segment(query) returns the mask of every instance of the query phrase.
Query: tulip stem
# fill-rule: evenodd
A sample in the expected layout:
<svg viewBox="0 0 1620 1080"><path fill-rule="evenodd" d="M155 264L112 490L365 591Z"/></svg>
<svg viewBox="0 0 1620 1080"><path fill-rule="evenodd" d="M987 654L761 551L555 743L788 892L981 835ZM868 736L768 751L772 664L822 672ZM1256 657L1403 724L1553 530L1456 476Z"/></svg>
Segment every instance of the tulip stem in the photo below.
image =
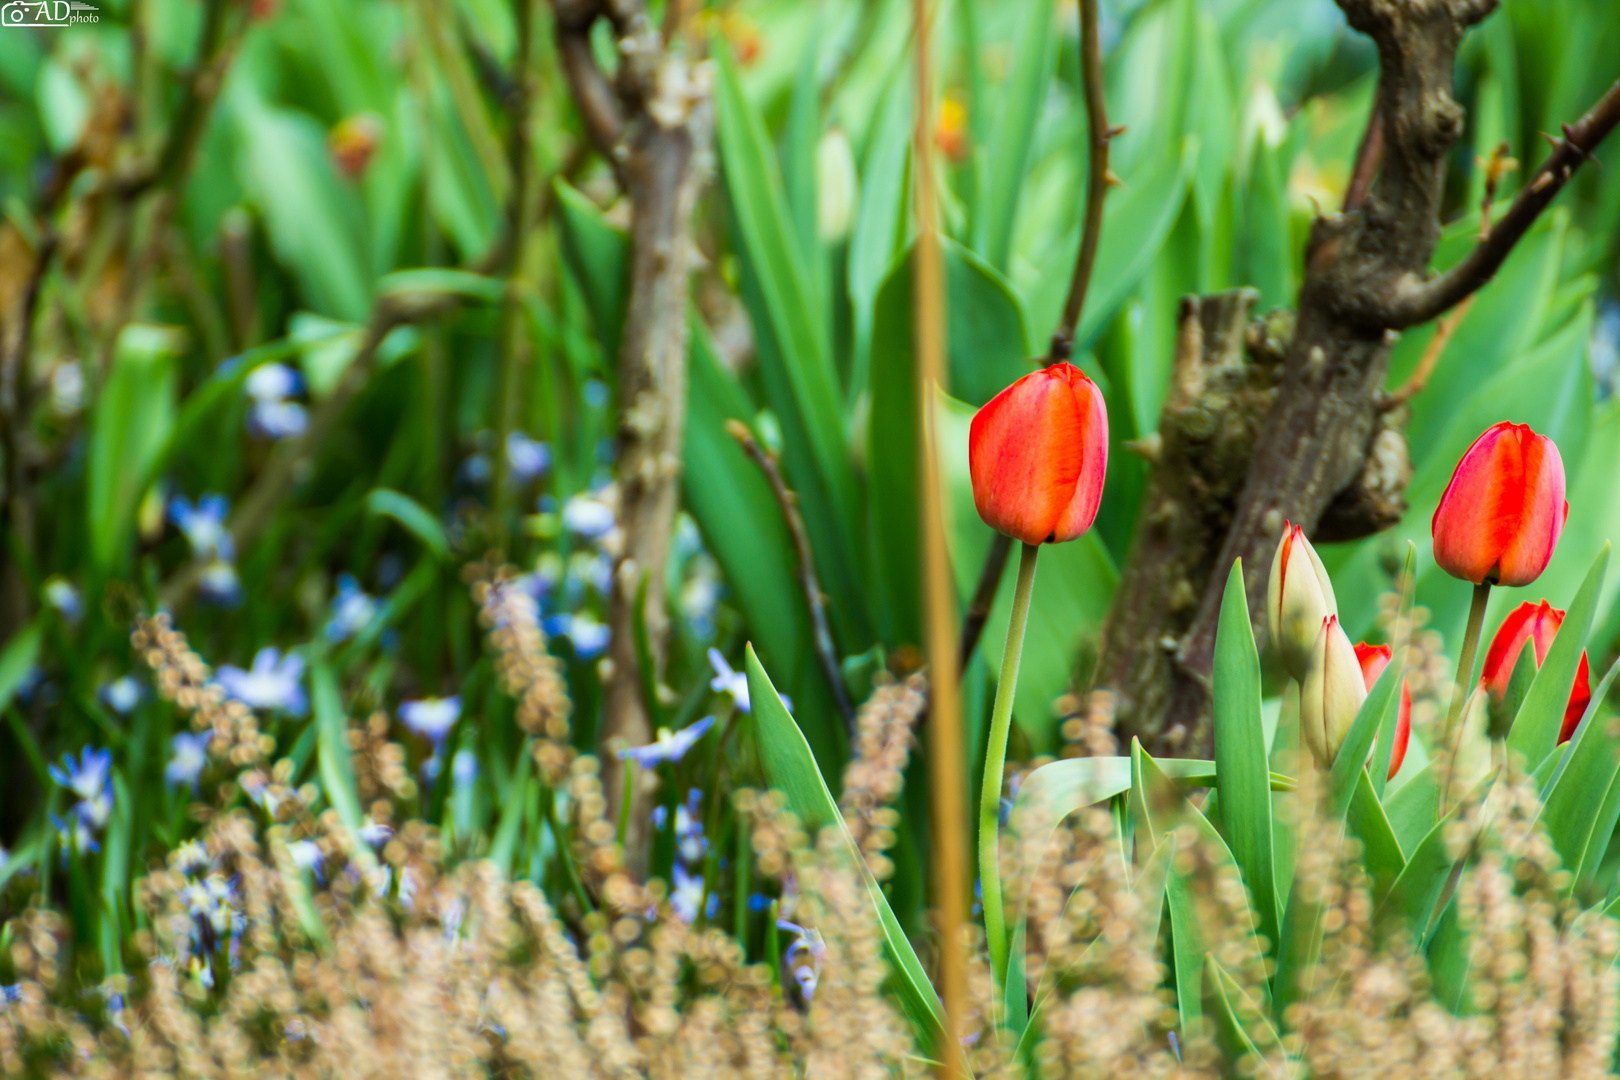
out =
<svg viewBox="0 0 1620 1080"><path fill-rule="evenodd" d="M1446 722L1444 745L1451 748L1458 723L1473 686L1473 669L1491 587L1490 581L1475 585L1461 653L1459 657L1453 696ZM1439 804L1443 809L1448 799L1450 783L1456 752L1454 747L1447 768L1447 782L1439 791Z"/></svg>
<svg viewBox="0 0 1620 1080"><path fill-rule="evenodd" d="M999 863L999 809L1011 717L1039 546L1023 543L1016 586L992 715L981 793L978 838L980 879L987 940L992 966L998 985L1005 981L1008 959Z"/></svg>

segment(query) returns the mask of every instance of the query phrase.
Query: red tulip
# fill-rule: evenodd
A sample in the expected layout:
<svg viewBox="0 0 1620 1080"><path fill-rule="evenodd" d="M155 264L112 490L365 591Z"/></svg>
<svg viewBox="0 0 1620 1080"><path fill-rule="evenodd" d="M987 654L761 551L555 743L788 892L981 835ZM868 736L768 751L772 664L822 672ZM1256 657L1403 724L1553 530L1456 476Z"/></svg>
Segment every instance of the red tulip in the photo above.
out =
<svg viewBox="0 0 1620 1080"><path fill-rule="evenodd" d="M1077 539L1090 528L1098 509L1106 471L1108 426L1104 401L1096 385L1076 367L1061 362L1017 380L978 411L970 425L969 464L976 507L982 519L993 528L1031 545Z"/></svg>
<svg viewBox="0 0 1620 1080"><path fill-rule="evenodd" d="M1538 605L1526 601L1507 616L1488 649L1483 668L1483 678L1487 691L1493 698L1501 699L1506 693L1515 667L1526 640L1533 641L1533 657L1539 670L1565 616L1565 611L1553 608L1544 600ZM1591 698L1588 655L1583 651L1565 713L1558 741L1562 743L1570 738L1585 712Z"/></svg>
<svg viewBox="0 0 1620 1080"><path fill-rule="evenodd" d="M1402 766L1409 742L1412 701L1408 681L1402 678L1401 699L1386 780L1392 780ZM1363 642L1354 646L1356 657L1360 665L1366 689L1369 693L1392 659L1392 647L1388 645L1369 645Z"/></svg>
<svg viewBox="0 0 1620 1080"><path fill-rule="evenodd" d="M1525 426L1504 422L1493 426L1477 439L1460 461L1434 515L1432 525L1435 562L1453 576L1472 582L1516 586L1531 583L1545 569L1557 544L1568 514L1564 468L1556 444Z"/></svg>
<svg viewBox="0 0 1620 1080"><path fill-rule="evenodd" d="M1299 527L1286 521L1268 580L1267 613L1272 635L1285 666L1294 678L1303 682L1323 620L1328 616L1337 614L1336 599L1328 573Z"/></svg>

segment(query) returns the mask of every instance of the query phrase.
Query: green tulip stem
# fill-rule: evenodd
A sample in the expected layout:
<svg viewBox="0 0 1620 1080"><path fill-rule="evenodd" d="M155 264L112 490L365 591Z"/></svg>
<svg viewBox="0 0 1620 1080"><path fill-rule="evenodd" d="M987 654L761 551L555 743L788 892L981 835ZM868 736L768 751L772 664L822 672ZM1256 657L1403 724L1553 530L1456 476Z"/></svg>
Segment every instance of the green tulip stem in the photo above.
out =
<svg viewBox="0 0 1620 1080"><path fill-rule="evenodd" d="M981 793L978 838L981 889L987 941L993 970L998 984L1005 981L1008 959L999 863L999 808L1012 711L1039 546L1025 543L1022 547L1016 586L992 715Z"/></svg>
<svg viewBox="0 0 1620 1080"><path fill-rule="evenodd" d="M1491 586L1490 581L1475 585L1465 634L1456 672L1454 691L1446 722L1444 745L1453 751L1447 769L1447 782L1439 791L1439 804L1443 809L1448 798L1452 768L1455 758L1454 736L1465 705L1474 685L1473 671Z"/></svg>

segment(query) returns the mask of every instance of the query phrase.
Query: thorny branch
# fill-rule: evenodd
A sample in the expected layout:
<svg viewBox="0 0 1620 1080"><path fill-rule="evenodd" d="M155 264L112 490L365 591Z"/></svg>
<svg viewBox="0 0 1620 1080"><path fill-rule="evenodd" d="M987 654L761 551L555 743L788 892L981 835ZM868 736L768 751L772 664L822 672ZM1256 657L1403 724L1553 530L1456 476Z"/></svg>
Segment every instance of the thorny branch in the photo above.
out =
<svg viewBox="0 0 1620 1080"><path fill-rule="evenodd" d="M1080 0L1082 81L1088 129L1088 182L1082 236L1062 314L1052 336L1046 360L1048 364L1065 361L1073 354L1074 337L1084 305L1098 250L1107 192L1117 182L1109 170L1109 148L1112 139L1123 133L1124 128L1110 128L1108 122L1096 0ZM991 613L1012 547L1012 538L998 532L993 540L963 622L959 650L959 671L965 671Z"/></svg>
<svg viewBox="0 0 1620 1080"><path fill-rule="evenodd" d="M855 739L855 714L846 689L825 612L825 600L815 568L813 553L803 519L798 509L798 497L787 485L775 458L761 447L747 426L739 421L730 419L725 428L765 476L776 499L793 541L799 565L799 580L811 615L816 655L853 744Z"/></svg>

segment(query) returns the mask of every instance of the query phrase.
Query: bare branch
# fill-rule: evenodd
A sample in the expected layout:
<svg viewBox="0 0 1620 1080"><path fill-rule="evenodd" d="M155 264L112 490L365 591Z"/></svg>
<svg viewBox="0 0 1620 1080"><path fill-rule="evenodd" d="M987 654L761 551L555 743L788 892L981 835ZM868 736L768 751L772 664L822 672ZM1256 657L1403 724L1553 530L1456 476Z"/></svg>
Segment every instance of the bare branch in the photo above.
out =
<svg viewBox="0 0 1620 1080"><path fill-rule="evenodd" d="M799 566L799 581L811 615L815 649L819 663L853 743L856 734L855 713L849 698L825 613L825 601L816 572L812 547L798 505L798 497L786 484L776 460L762 448L746 425L736 420L727 421L726 429L765 476L780 509L794 544Z"/></svg>
<svg viewBox="0 0 1620 1080"><path fill-rule="evenodd" d="M1047 361L1053 363L1065 360L1072 354L1075 334L1088 290L1099 244L1103 213L1110 177L1108 165L1110 139L1118 133L1108 127L1096 0L1081 0L1081 50L1082 80L1088 125L1089 159L1086 206L1081 244L1060 322L1052 337Z"/></svg>
<svg viewBox="0 0 1620 1080"><path fill-rule="evenodd" d="M1347 188L1343 206L1345 211L1355 210L1362 205L1371 189L1383 156L1384 148L1383 111L1382 105L1375 97L1369 121L1358 149L1350 182Z"/></svg>
<svg viewBox="0 0 1620 1080"><path fill-rule="evenodd" d="M1490 234L1459 263L1439 276L1421 282L1408 277L1379 313L1383 325L1396 329L1409 327L1437 317L1489 282L1522 237L1585 161L1594 160L1592 152L1620 123L1620 80L1574 125L1566 125L1552 155L1526 184L1503 217L1492 226Z"/></svg>
<svg viewBox="0 0 1620 1080"><path fill-rule="evenodd" d="M592 142L617 172L620 168L619 149L625 132L625 122L617 94L609 79L597 64L591 49L589 33L597 13L592 7L581 21L564 13L573 13L579 4L557 4L557 37L560 60L588 135Z"/></svg>

